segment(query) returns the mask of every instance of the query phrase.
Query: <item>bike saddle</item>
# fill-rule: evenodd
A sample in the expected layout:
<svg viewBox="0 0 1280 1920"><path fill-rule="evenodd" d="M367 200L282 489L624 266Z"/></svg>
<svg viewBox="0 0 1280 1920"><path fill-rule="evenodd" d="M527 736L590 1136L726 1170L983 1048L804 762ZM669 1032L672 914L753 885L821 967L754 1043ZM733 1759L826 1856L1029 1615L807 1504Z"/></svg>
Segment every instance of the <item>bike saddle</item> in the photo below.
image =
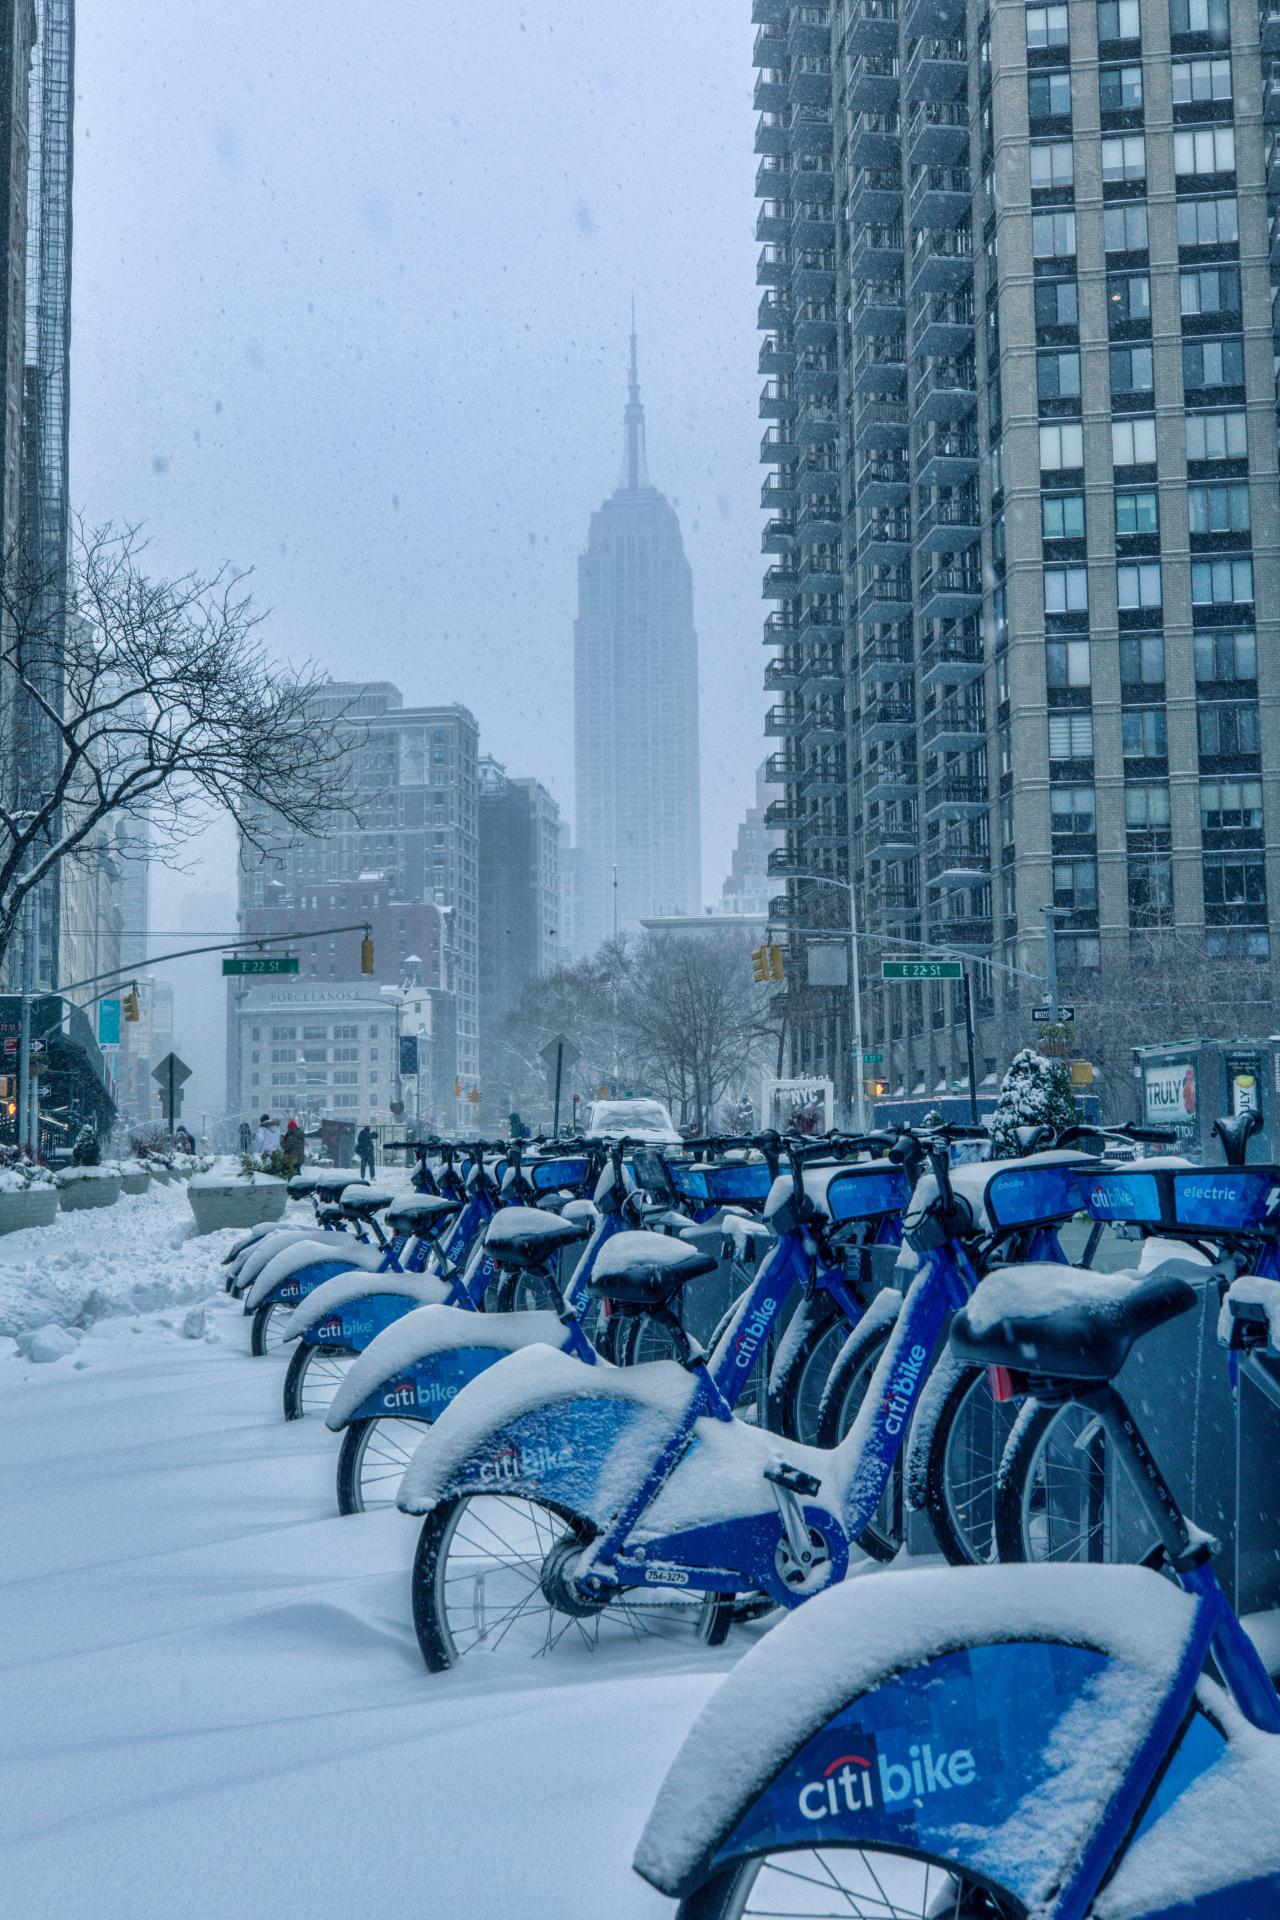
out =
<svg viewBox="0 0 1280 1920"><path fill-rule="evenodd" d="M510 1267L527 1268L543 1265L563 1247L586 1238L590 1230L588 1223L554 1214L538 1207L511 1206L502 1209L490 1220L485 1236L486 1249L499 1264Z"/></svg>
<svg viewBox="0 0 1280 1920"><path fill-rule="evenodd" d="M316 1209L317 1222L322 1225L333 1226L341 1223L346 1218L341 1207L336 1200L321 1202Z"/></svg>
<svg viewBox="0 0 1280 1920"><path fill-rule="evenodd" d="M290 1177L287 1183L288 1192L291 1198L300 1199L310 1197L317 1189L317 1176L313 1173L295 1175Z"/></svg>
<svg viewBox="0 0 1280 1920"><path fill-rule="evenodd" d="M369 1220L376 1213L393 1203L395 1196L392 1192L365 1186L357 1186L344 1189L340 1202L342 1212L349 1216Z"/></svg>
<svg viewBox="0 0 1280 1920"><path fill-rule="evenodd" d="M622 1231L608 1240L601 1251L587 1285L594 1296L606 1298L623 1311L645 1311L667 1306L684 1285L715 1270L719 1261L682 1240L643 1230Z"/></svg>
<svg viewBox="0 0 1280 1920"><path fill-rule="evenodd" d="M951 1349L963 1361L1070 1381L1103 1382L1119 1373L1136 1339L1194 1307L1198 1296L1187 1280L1168 1272L1137 1281L1127 1273L1095 1273L1046 1263L1010 1266L984 1278L964 1308L953 1319Z"/></svg>
<svg viewBox="0 0 1280 1920"><path fill-rule="evenodd" d="M339 1170L335 1173L321 1173L316 1176L315 1181L314 1192L318 1200L324 1203L336 1203L349 1187L368 1184L351 1171Z"/></svg>
<svg viewBox="0 0 1280 1920"><path fill-rule="evenodd" d="M415 1194L400 1199L388 1208L386 1219L389 1226L397 1232L417 1234L432 1233L460 1210L461 1203L455 1198L429 1194Z"/></svg>

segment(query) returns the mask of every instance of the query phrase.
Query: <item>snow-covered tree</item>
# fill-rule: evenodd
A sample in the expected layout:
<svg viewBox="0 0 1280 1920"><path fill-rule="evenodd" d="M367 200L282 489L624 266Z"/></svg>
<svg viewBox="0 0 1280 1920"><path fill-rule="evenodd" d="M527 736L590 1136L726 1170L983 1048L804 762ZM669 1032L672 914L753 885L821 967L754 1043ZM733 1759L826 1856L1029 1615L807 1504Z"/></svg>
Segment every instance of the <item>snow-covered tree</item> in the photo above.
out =
<svg viewBox="0 0 1280 1920"><path fill-rule="evenodd" d="M1016 1157L1024 1151L1016 1130L1045 1124L1056 1131L1076 1123L1079 1117L1071 1090L1070 1073L1065 1061L1048 1058L1031 1048L1024 1048L1015 1055L1005 1076L992 1120L992 1153L994 1158Z"/></svg>

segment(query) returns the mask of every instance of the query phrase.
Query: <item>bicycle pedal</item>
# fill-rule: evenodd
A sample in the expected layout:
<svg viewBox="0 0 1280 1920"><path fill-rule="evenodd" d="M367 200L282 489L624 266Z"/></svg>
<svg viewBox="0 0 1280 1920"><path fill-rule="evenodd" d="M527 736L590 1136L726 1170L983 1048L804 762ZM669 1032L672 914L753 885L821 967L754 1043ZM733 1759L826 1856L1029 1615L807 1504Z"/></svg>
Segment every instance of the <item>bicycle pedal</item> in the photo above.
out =
<svg viewBox="0 0 1280 1920"><path fill-rule="evenodd" d="M763 1470L765 1479L799 1496L808 1497L816 1496L820 1489L821 1483L819 1479L783 1461L774 1461Z"/></svg>

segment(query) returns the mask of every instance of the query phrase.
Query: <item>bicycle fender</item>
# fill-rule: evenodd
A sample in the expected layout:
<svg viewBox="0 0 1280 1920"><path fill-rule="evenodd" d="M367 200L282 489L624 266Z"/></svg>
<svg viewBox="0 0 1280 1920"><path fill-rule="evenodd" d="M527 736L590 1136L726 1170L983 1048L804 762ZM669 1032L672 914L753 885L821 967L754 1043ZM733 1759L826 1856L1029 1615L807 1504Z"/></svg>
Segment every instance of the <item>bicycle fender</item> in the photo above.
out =
<svg viewBox="0 0 1280 1920"><path fill-rule="evenodd" d="M790 1615L742 1660L703 1709L663 1785L634 1859L638 1872L667 1895L686 1895L718 1871L750 1856L789 1848L861 1844L930 1853L1037 1909L1058 1913L1057 1892L1091 1894L1121 1845L1133 1813L1185 1714L1212 1630L1210 1610L1143 1569L1055 1567L911 1571L829 1589ZM1074 1900L1062 1913L1082 1914L1086 1907Z"/></svg>
<svg viewBox="0 0 1280 1920"><path fill-rule="evenodd" d="M282 1250L271 1259L254 1280L245 1299L245 1312L250 1313L271 1300L297 1301L324 1281L351 1270L377 1271L384 1256L376 1246L366 1247L343 1235L346 1244L337 1254L322 1254L315 1243L303 1242Z"/></svg>
<svg viewBox="0 0 1280 1920"><path fill-rule="evenodd" d="M549 1310L487 1315L452 1306L431 1305L415 1308L375 1336L344 1377L325 1417L332 1431L340 1431L353 1420L388 1416L433 1418L456 1397L460 1389L508 1353L536 1343L558 1345L565 1335L557 1316Z"/></svg>
<svg viewBox="0 0 1280 1920"><path fill-rule="evenodd" d="M360 1343L366 1346L375 1333L416 1306L443 1303L449 1288L435 1276L424 1273L389 1273L374 1275L360 1269L343 1271L314 1289L294 1309L281 1332L283 1341L304 1337L330 1342L338 1336L320 1334L322 1323L351 1309L366 1313L375 1301L384 1300L394 1303L394 1309Z"/></svg>
<svg viewBox="0 0 1280 1920"><path fill-rule="evenodd" d="M425 1436L402 1482L398 1503L402 1511L422 1514L454 1496L498 1492L555 1502L602 1527L645 1479L658 1454L682 1421L696 1383L675 1362L654 1362L636 1369L586 1367L580 1360L542 1346L531 1346L503 1358L452 1402Z"/></svg>

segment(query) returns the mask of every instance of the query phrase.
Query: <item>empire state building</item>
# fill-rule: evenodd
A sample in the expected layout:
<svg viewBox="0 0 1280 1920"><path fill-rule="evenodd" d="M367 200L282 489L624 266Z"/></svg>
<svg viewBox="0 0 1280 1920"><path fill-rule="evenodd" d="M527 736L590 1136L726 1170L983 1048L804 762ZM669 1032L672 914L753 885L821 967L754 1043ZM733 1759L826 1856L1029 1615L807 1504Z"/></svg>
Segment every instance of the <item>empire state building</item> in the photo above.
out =
<svg viewBox="0 0 1280 1920"><path fill-rule="evenodd" d="M619 488L592 516L587 547L579 562L579 597L575 637L576 819L579 854L579 929L583 948L592 951L617 928L625 934L649 916L697 912L701 905L697 643L692 614L692 581L675 510L649 481L633 322L623 470Z"/></svg>

